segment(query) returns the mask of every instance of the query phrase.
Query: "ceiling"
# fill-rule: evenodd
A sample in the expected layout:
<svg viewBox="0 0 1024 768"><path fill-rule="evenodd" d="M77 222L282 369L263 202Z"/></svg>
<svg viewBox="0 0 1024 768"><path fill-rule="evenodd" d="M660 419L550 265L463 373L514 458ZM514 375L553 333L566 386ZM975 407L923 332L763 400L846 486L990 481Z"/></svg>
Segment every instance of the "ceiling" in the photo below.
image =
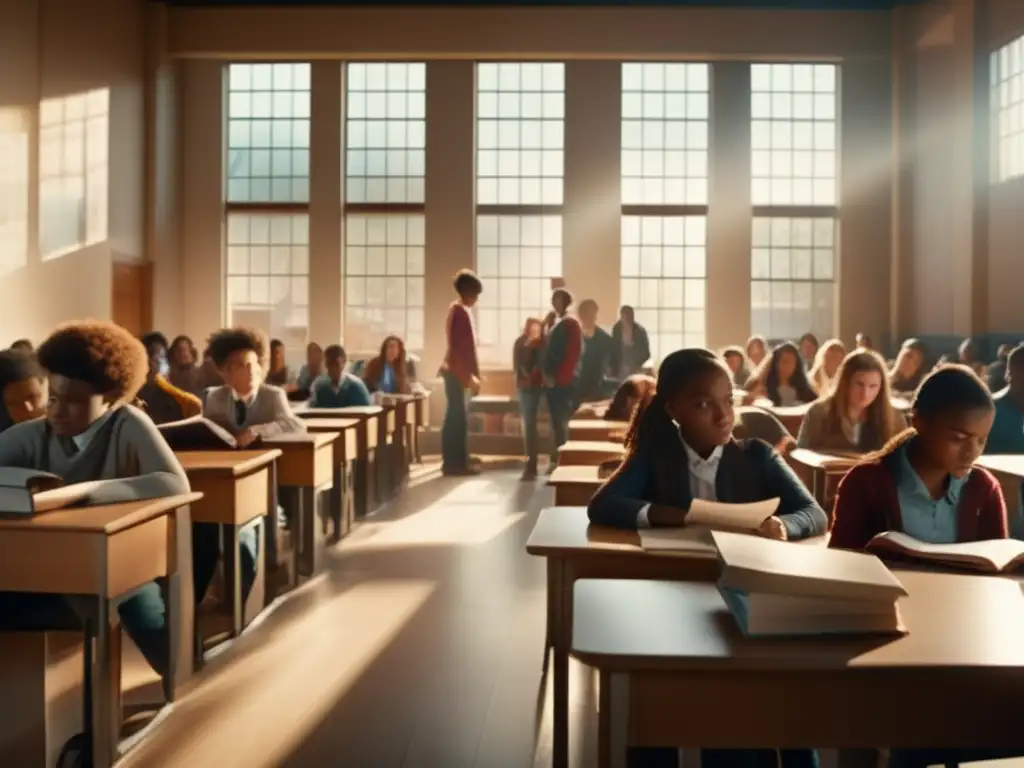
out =
<svg viewBox="0 0 1024 768"><path fill-rule="evenodd" d="M919 3L923 0L563 0L556 2L549 0L451 0L441 3L427 3L410 0L162 0L172 6L342 6L449 6L662 6L734 8L774 8L828 10L887 10L895 6Z"/></svg>

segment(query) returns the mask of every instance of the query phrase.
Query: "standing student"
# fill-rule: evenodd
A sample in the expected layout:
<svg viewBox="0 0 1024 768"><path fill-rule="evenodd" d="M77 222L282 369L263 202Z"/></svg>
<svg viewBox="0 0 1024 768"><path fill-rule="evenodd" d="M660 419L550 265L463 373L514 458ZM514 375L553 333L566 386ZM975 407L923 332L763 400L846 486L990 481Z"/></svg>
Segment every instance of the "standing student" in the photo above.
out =
<svg viewBox="0 0 1024 768"><path fill-rule="evenodd" d="M926 542L940 544L1007 537L1007 514L1000 486L989 472L973 464L983 451L996 413L986 385L967 366L951 365L936 370L923 381L913 403L912 427L899 435L870 460L851 469L838 486L830 546L848 549L863 549L878 532L899 531Z"/></svg>
<svg viewBox="0 0 1024 768"><path fill-rule="evenodd" d="M809 370L814 364L819 350L819 343L817 337L811 333L805 333L799 340L798 346L801 358L805 368Z"/></svg>
<svg viewBox="0 0 1024 768"><path fill-rule="evenodd" d="M130 404L146 379L147 359L145 347L126 330L110 323L81 322L60 327L38 348L38 361L49 377L49 397L46 418L24 422L0 433L0 467L15 467L50 472L61 477L68 484L95 482L86 502L92 506L187 494L191 488L183 469L150 418ZM123 626L154 670L165 676L169 667L169 640L164 598L158 584L151 581L117 607ZM80 599L49 594L0 592L0 628L30 630L65 627L68 623L79 623Z"/></svg>
<svg viewBox="0 0 1024 768"><path fill-rule="evenodd" d="M281 387L286 387L289 383L289 370L286 363L284 343L279 339L272 339L270 343L270 355L269 368L265 380L269 384Z"/></svg>
<svg viewBox="0 0 1024 768"><path fill-rule="evenodd" d="M367 363L362 374L363 381L370 392L380 392L388 394L407 394L411 392L406 351L403 342L400 337L393 335L386 337L380 348L380 353Z"/></svg>
<svg viewBox="0 0 1024 768"><path fill-rule="evenodd" d="M471 475L479 473L479 468L470 462L468 446L468 402L471 394L479 393L481 384L477 352L477 342L472 310L483 290L483 284L471 270L460 270L455 276L453 286L458 297L450 306L446 323L447 348L441 371L445 389L446 409L442 431L442 472L447 475Z"/></svg>
<svg viewBox="0 0 1024 768"><path fill-rule="evenodd" d="M362 379L345 371L347 356L343 347L339 345L329 345L325 351L324 356L326 375L320 377L314 382L309 405L315 408L338 408L371 405L370 393Z"/></svg>
<svg viewBox="0 0 1024 768"><path fill-rule="evenodd" d="M301 367L296 380L296 389L300 392L309 392L312 388L313 384L323 373L323 366L324 354L322 348L316 342L311 342L307 344L306 353L306 363Z"/></svg>
<svg viewBox="0 0 1024 768"><path fill-rule="evenodd" d="M611 360L614 344L612 336L597 324L599 308L594 299L585 299L579 304L578 312L583 342L583 349L578 378L575 385L576 395L573 410L582 402L595 402L606 398L610 393L606 382L611 369Z"/></svg>
<svg viewBox="0 0 1024 768"><path fill-rule="evenodd" d="M885 362L877 353L864 349L857 349L842 360L836 375L834 388L810 407L802 421L797 441L799 447L821 452L866 453L879 450L907 427L906 418L892 406Z"/></svg>
<svg viewBox="0 0 1024 768"><path fill-rule="evenodd" d="M830 391L840 365L846 354L845 347L840 339L829 339L818 350L813 364L808 374L811 385L821 396L827 395Z"/></svg>
<svg viewBox="0 0 1024 768"><path fill-rule="evenodd" d="M528 318L522 334L514 343L513 354L518 400L520 406L527 463L521 480L528 481L536 478L538 470L538 432L537 423L539 407L543 391L543 381L541 365L544 348L543 327L542 321L537 318Z"/></svg>
<svg viewBox="0 0 1024 768"><path fill-rule="evenodd" d="M623 305L620 309L619 320L613 325L612 334L611 372L613 377L621 379L640 372L650 359L651 355L649 336L645 328L635 321L635 312L633 306Z"/></svg>
<svg viewBox="0 0 1024 768"><path fill-rule="evenodd" d="M168 345L166 337L162 333L155 332L144 335L141 340L147 351L148 369L146 382L138 393L138 398L144 403L146 412L154 422L158 425L198 416L202 413L202 404L198 397L171 384L166 377L169 372Z"/></svg>
<svg viewBox="0 0 1024 768"><path fill-rule="evenodd" d="M915 338L908 338L902 344L898 354L889 373L890 386L893 391L899 393L914 393L928 371L925 365L925 348L923 343Z"/></svg>
<svg viewBox="0 0 1024 768"><path fill-rule="evenodd" d="M48 382L45 374L39 365L34 353L26 353L13 350L0 351L0 394L3 406L0 412L0 432L13 425L45 416L48 397Z"/></svg>
<svg viewBox="0 0 1024 768"><path fill-rule="evenodd" d="M764 336L754 335L747 340L745 347L747 357L753 369L758 368L767 355L769 350L767 341Z"/></svg>
<svg viewBox="0 0 1024 768"><path fill-rule="evenodd" d="M579 371L582 354L583 338L580 322L570 312L574 296L566 289L560 288L553 291L551 303L557 319L548 336L542 362L542 370L554 442L549 471L557 464L558 448L568 440L568 425L575 407L576 394L574 386Z"/></svg>
<svg viewBox="0 0 1024 768"><path fill-rule="evenodd" d="M810 385L796 346L791 342L786 342L774 348L770 356L764 358L748 383L749 398L766 397L777 407L788 407L811 402L817 398L817 394Z"/></svg>
<svg viewBox="0 0 1024 768"><path fill-rule="evenodd" d="M746 356L742 348L737 346L729 346L722 350L721 355L732 375L733 386L738 389L744 388L750 376L750 372L747 362Z"/></svg>

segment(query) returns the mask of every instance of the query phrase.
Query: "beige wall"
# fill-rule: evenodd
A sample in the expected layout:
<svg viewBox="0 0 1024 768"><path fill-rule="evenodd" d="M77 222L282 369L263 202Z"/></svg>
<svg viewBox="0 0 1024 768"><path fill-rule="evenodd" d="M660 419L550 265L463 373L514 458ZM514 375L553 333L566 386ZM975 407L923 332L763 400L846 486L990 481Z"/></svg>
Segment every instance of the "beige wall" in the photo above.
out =
<svg viewBox="0 0 1024 768"><path fill-rule="evenodd" d="M85 12L77 0L3 0L0 27L0 104L8 116L21 116L28 156L15 159L26 167L27 182L4 191L4 195L23 195L27 199L26 246L4 261L11 270L0 281L0 344L24 335L39 340L59 321L86 316L105 318L111 315L111 261L143 259L143 0L94 0ZM38 246L38 157L37 124L39 99L62 96L98 88L110 88L109 236L105 241L41 263Z"/></svg>

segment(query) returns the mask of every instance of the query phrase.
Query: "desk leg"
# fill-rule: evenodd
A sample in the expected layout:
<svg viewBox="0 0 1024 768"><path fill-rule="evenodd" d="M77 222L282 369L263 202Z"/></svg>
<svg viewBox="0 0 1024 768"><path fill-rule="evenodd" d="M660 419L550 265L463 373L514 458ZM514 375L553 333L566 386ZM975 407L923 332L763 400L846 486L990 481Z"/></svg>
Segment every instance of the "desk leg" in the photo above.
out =
<svg viewBox="0 0 1024 768"><path fill-rule="evenodd" d="M238 637L241 633L243 625L243 606L241 592L240 558L239 539L239 528L234 525L223 525L223 565L224 591L228 612L231 618L231 637Z"/></svg>
<svg viewBox="0 0 1024 768"><path fill-rule="evenodd" d="M599 707L598 762L599 768L627 768L630 685L628 675L623 673L611 673L601 670L599 678Z"/></svg>
<svg viewBox="0 0 1024 768"><path fill-rule="evenodd" d="M113 700L110 672L110 603L104 595L96 598L96 619L94 645L92 664L91 707L92 721L92 768L108 768L113 764L116 744L116 737L113 732L115 718L112 717L111 707Z"/></svg>
<svg viewBox="0 0 1024 768"><path fill-rule="evenodd" d="M341 500L342 506L342 520L341 537L347 536L353 528L356 515L355 498L355 489L354 480L356 462L348 461L342 470Z"/></svg>
<svg viewBox="0 0 1024 768"><path fill-rule="evenodd" d="M280 532L280 522L278 514L278 488L276 474L276 461L270 465L270 472L268 490L268 510L265 528L267 540L266 545L266 557L270 566L268 570L275 570L280 567L278 548ZM269 603L270 595L267 596Z"/></svg>
<svg viewBox="0 0 1024 768"><path fill-rule="evenodd" d="M292 513L291 519L292 543L292 561L294 584L298 586L303 566L303 551L306 540L307 517L306 504L306 495L303 488L295 489L295 508Z"/></svg>
<svg viewBox="0 0 1024 768"><path fill-rule="evenodd" d="M304 577L312 577L317 572L319 543L322 539L322 526L318 524L318 499L316 487L305 486L298 489L298 512L302 520L300 527L296 529L296 561L297 573Z"/></svg>
<svg viewBox="0 0 1024 768"><path fill-rule="evenodd" d="M378 497L378 480L380 448L378 447L367 451L365 462L366 483L365 487L366 491L366 502L365 513L369 514L375 511L380 501Z"/></svg>
<svg viewBox="0 0 1024 768"><path fill-rule="evenodd" d="M187 506L176 509L171 518L175 537L174 568L164 582L166 621L169 637L169 651L168 670L163 682L165 698L169 702L174 701L176 690L192 675L202 658L201 645L196 625L194 591L191 509ZM197 653L197 643L200 647Z"/></svg>
<svg viewBox="0 0 1024 768"><path fill-rule="evenodd" d="M569 649L571 626L571 596L572 582L568 579L565 561L561 558L548 558L549 609L548 628L553 650L553 739L552 768L567 768L569 756Z"/></svg>
<svg viewBox="0 0 1024 768"><path fill-rule="evenodd" d="M330 493L330 514L333 526L330 539L334 542L340 541L345 534L345 512L344 508L345 500L344 486L345 464L337 463L334 468L333 477L333 483Z"/></svg>

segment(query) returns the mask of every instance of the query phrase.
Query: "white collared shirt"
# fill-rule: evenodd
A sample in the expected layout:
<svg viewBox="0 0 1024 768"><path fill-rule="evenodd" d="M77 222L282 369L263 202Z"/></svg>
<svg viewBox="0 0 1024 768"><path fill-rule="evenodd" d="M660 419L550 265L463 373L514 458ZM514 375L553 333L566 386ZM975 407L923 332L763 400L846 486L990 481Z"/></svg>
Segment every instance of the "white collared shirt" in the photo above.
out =
<svg viewBox="0 0 1024 768"><path fill-rule="evenodd" d="M690 488L692 497L709 501L717 501L716 482L717 474L723 449L721 445L715 447L707 459L703 459L684 441L680 438L686 454ZM647 504L639 511L637 519L637 529L650 528L650 523L648 517L649 510L651 505Z"/></svg>
<svg viewBox="0 0 1024 768"><path fill-rule="evenodd" d="M253 404L258 393L258 386L246 397L240 396L237 392L232 389L232 399L233 403L242 402L247 409L252 407Z"/></svg>
<svg viewBox="0 0 1024 768"><path fill-rule="evenodd" d="M71 438L79 453L83 452L89 445L98 431L100 430L107 420L116 409L112 409L95 421L83 432Z"/></svg>

